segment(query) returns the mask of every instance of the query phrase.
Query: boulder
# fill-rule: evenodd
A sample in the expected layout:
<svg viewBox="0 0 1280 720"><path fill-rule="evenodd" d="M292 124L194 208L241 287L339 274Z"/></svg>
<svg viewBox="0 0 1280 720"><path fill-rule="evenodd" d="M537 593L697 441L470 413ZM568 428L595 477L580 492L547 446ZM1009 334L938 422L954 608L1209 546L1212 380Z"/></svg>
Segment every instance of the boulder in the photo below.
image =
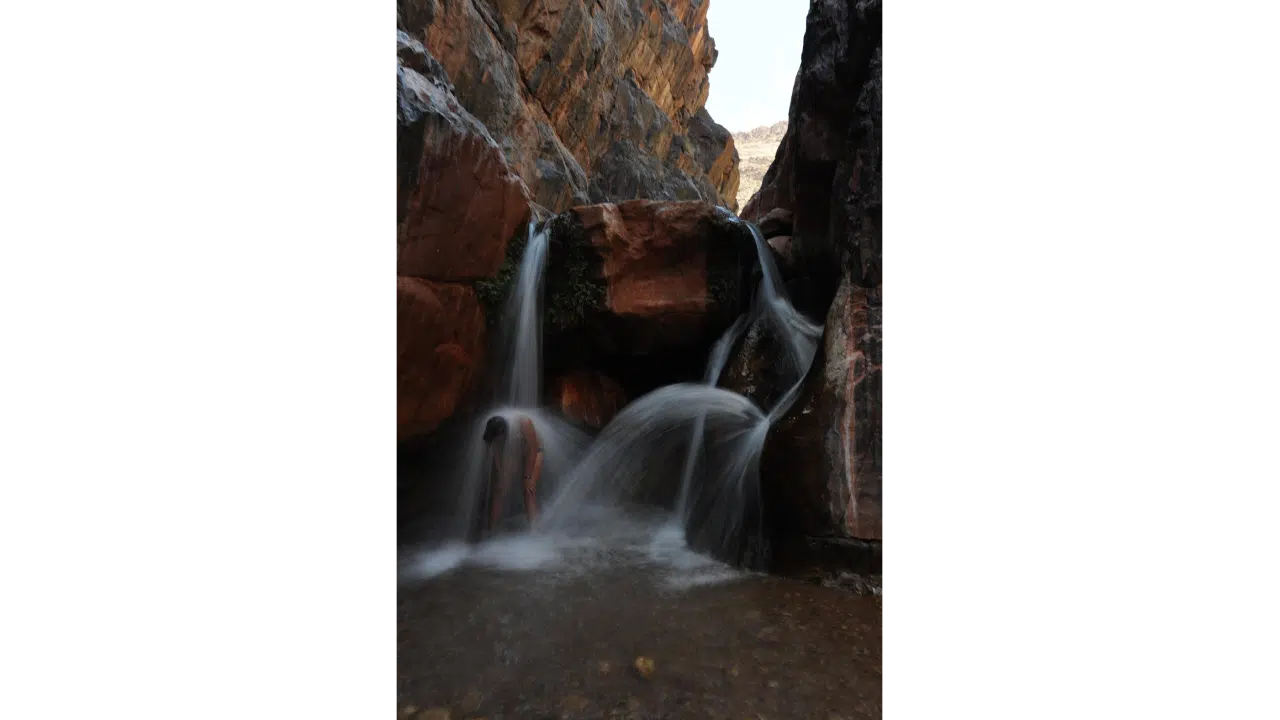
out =
<svg viewBox="0 0 1280 720"><path fill-rule="evenodd" d="M784 208L775 208L766 214L756 224L766 239L782 236L790 236L793 226L793 212Z"/></svg>
<svg viewBox="0 0 1280 720"><path fill-rule="evenodd" d="M561 376L551 385L550 402L559 408L562 414L571 421L595 430L603 428L627 403L626 393L616 381L604 374L588 370L576 370Z"/></svg>
<svg viewBox="0 0 1280 720"><path fill-rule="evenodd" d="M484 345L485 320L474 289L466 284L430 281L411 277L398 277L397 282L397 362L398 436L401 440L433 431L462 406L480 378Z"/></svg>
<svg viewBox="0 0 1280 720"><path fill-rule="evenodd" d="M725 330L745 307L744 277L755 257L754 243L748 230L721 210L702 202L659 202L639 200L614 204L608 203L573 208L551 220L552 242L547 284L551 332L588 332L598 351L641 356L660 349L705 343ZM590 269L575 281L566 271L575 250ZM587 305L567 310L563 307L584 299ZM594 286L594 295L584 291L580 284Z"/></svg>

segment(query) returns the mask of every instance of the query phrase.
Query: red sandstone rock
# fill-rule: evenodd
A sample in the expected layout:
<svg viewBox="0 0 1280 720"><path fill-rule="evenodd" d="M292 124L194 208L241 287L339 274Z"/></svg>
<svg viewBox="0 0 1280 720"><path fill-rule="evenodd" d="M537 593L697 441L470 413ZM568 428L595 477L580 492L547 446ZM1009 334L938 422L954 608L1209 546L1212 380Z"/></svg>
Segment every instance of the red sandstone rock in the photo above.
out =
<svg viewBox="0 0 1280 720"><path fill-rule="evenodd" d="M638 200L573 208L566 215L573 219L572 242L590 245L598 255L606 291L603 310L622 324L614 323L615 337L629 353L644 353L658 347L676 346L704 338L707 333L723 329L740 311L739 279L743 265L755 257L749 234L743 227L731 223L714 207L702 202L657 202ZM728 289L720 295L712 291L717 282ZM708 281L713 275L720 280Z"/></svg>
<svg viewBox="0 0 1280 720"><path fill-rule="evenodd" d="M626 393L616 381L598 372L579 370L560 377L553 385L550 398L567 418L595 429L603 428L627 403Z"/></svg>
<svg viewBox="0 0 1280 720"><path fill-rule="evenodd" d="M604 278L608 281L608 306L612 312L624 315L649 315L659 313L701 313L708 304L705 251L696 240L703 230L698 226L708 215L708 207L700 203L661 204L634 200L620 205L606 204L574 209L596 246L602 249Z"/></svg>
<svg viewBox="0 0 1280 720"><path fill-rule="evenodd" d="M716 210L703 202L656 202L645 200L634 200L616 204L591 205L572 210L602 257L604 280L608 283L607 306L613 314L635 318L662 319L667 332L664 343L686 342L699 329L713 300L707 282L708 247L714 242L733 243L730 227Z"/></svg>
<svg viewBox="0 0 1280 720"><path fill-rule="evenodd" d="M457 410L478 379L482 363L485 320L474 290L468 284L442 283L400 276L397 280L397 349L398 433L401 438L430 432Z"/></svg>
<svg viewBox="0 0 1280 720"><path fill-rule="evenodd" d="M399 90L402 115L399 140L401 156L399 229L397 275L456 280L490 277L496 273L505 256L508 241L527 225L530 215L530 200L523 182L507 166L501 150L481 124L458 104L446 87L409 68L400 67Z"/></svg>

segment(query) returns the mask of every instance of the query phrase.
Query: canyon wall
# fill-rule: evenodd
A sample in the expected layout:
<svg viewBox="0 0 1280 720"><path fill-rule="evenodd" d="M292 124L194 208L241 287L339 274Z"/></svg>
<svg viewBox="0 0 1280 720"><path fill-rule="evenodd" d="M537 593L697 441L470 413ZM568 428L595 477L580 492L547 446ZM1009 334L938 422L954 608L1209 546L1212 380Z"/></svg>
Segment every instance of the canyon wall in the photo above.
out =
<svg viewBox="0 0 1280 720"><path fill-rule="evenodd" d="M490 334L532 218L546 219L569 208L630 200L695 201L737 208L738 160L731 135L704 110L716 50L706 24L707 0L402 0L397 4L397 170L398 428L401 440L432 434L445 420L483 400ZM677 252L640 227L655 227L644 206L623 204L595 221L615 237L617 227L638 240L627 251L642 258L625 267L606 266L600 256L561 241L548 260L549 325L564 352L550 352L549 371L575 373L587 362L603 362L625 387L624 392L611 377L584 385L581 373L563 394L586 421L599 422L626 393L639 392L666 378L651 367L671 367L671 354L695 356L722 320L714 302L697 309L688 283L739 271L738 253L706 252L700 240ZM652 212L653 217L704 216L710 208ZM664 275L651 277L653 267L669 261ZM688 230L672 226L673 238L687 238ZM584 406L584 391L601 397ZM590 233L573 235L587 244Z"/></svg>
<svg viewBox="0 0 1280 720"><path fill-rule="evenodd" d="M524 180L538 204L556 213L574 205L640 198L664 200L700 200L737 209L738 162L731 134L712 120L704 107L709 91L708 73L717 58L706 20L709 0L399 0L398 28L424 43L451 80L463 105L498 139L511 169Z"/></svg>
<svg viewBox="0 0 1280 720"><path fill-rule="evenodd" d="M760 189L742 211L743 218L776 224L770 244L786 248L785 261L796 281L806 287L805 309L825 320L823 339L795 406L770 430L761 461L762 489L775 539L807 543L810 550L871 554L878 571L878 541L882 538L881 385L882 292L881 171L881 4L875 0L812 0L785 135Z"/></svg>

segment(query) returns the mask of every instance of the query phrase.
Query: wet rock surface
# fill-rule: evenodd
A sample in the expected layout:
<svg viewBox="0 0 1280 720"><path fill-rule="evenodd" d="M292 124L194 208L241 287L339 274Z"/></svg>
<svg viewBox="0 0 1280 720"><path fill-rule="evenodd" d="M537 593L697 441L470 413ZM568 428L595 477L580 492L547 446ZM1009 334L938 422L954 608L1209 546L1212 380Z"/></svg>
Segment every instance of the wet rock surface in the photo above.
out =
<svg viewBox="0 0 1280 720"><path fill-rule="evenodd" d="M608 543L579 549L594 558L521 569L465 565L431 578L402 580L398 599L399 707L448 710L453 718L878 718L881 714L880 597L791 579L734 573L690 554L659 557L641 547L627 548Z"/></svg>
<svg viewBox="0 0 1280 720"><path fill-rule="evenodd" d="M877 292L858 287L846 276L828 313L823 341L795 405L768 434L761 459L761 484L770 525L775 532L872 540L881 540L882 459L881 356L882 319Z"/></svg>

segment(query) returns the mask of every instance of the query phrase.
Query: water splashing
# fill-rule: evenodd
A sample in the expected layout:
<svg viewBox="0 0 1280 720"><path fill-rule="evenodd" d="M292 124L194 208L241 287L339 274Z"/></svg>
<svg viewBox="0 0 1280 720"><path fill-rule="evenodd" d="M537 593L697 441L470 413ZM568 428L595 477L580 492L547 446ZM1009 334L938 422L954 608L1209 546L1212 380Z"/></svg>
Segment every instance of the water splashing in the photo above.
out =
<svg viewBox="0 0 1280 720"><path fill-rule="evenodd" d="M484 422L496 415L514 423L525 417L532 421L544 454L539 491L544 509L531 531L544 536L603 536L609 532L599 518L633 505L665 506L675 513L653 540L665 547L678 538L683 544L739 565L762 565L763 526L758 467L768 429L794 403L816 351L822 328L799 313L790 303L771 250L757 227L722 210L733 222L746 227L754 239L762 276L750 308L713 344L701 384L678 384L659 388L628 405L592 440L551 411L541 410L543 285L549 242L549 229L530 224L525 252L505 306L497 348L497 402L476 419L460 452L465 459L451 539L455 542L475 537L475 521L485 501L493 461L483 439ZM778 368L787 388L772 408L761 408L742 395L716 387L728 362L747 332L766 330L781 342ZM444 572L462 562L464 556L479 560L507 546L489 542L461 555L457 545L448 545L423 566L424 573ZM519 517L518 508L507 508L505 515ZM517 506L519 492L508 495Z"/></svg>

